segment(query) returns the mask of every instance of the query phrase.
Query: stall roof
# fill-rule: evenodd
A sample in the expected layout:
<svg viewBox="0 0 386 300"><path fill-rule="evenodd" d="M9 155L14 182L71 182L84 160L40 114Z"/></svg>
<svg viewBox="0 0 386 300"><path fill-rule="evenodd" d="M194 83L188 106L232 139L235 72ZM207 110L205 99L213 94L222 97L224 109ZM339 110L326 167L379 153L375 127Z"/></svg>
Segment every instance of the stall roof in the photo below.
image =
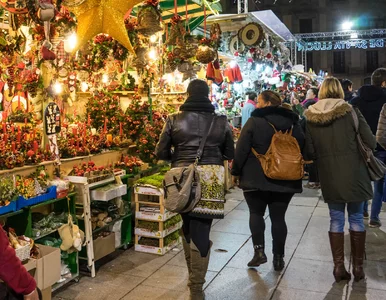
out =
<svg viewBox="0 0 386 300"><path fill-rule="evenodd" d="M186 12L187 10L189 25L189 27L192 31L204 21L204 11L203 7L206 6L206 16L217 15L222 12L222 8L219 0L210 2L206 0L177 0L177 12L182 18L184 21L186 18ZM161 0L160 5L162 12L162 18L165 23L169 23L171 19L175 13L175 5L174 0Z"/></svg>
<svg viewBox="0 0 386 300"><path fill-rule="evenodd" d="M272 10L266 10L262 11L258 11L252 12L250 14L274 33L285 41L290 41L295 40L295 38L285 24L281 22L281 20L274 14Z"/></svg>
<svg viewBox="0 0 386 300"><path fill-rule="evenodd" d="M249 22L258 22L280 38L284 41L288 41L295 40L295 38L286 26L286 25L282 23L278 17L274 14L272 10L265 10L263 11L258 11L241 14L230 14L211 16L207 19L208 24L217 22L221 23L221 27L223 31L238 31L241 27L246 25ZM229 23L223 25L224 23Z"/></svg>

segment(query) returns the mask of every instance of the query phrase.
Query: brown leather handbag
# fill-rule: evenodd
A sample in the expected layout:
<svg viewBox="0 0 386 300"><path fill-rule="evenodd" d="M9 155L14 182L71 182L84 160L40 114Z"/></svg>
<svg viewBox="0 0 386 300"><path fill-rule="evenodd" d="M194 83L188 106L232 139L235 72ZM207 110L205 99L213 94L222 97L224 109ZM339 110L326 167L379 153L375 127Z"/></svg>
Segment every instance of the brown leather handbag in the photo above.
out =
<svg viewBox="0 0 386 300"><path fill-rule="evenodd" d="M275 132L272 138L270 146L265 155L257 153L255 149L251 148L252 153L259 159L265 176L271 179L293 181L302 179L304 175L304 165L309 162L304 161L298 142L292 135L293 128L285 132L277 131L273 124L269 123L273 128Z"/></svg>

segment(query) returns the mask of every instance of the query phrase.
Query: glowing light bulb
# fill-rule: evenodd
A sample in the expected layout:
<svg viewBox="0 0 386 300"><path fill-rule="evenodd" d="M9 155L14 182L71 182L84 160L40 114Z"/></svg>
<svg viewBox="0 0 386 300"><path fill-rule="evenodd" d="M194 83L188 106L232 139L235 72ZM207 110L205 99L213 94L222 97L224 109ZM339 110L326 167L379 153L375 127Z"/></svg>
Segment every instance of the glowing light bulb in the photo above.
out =
<svg viewBox="0 0 386 300"><path fill-rule="evenodd" d="M54 86L53 84L53 89L54 93L58 95L62 93L63 89L62 84L58 83L60 82L55 82Z"/></svg>
<svg viewBox="0 0 386 300"><path fill-rule="evenodd" d="M354 23L350 21L346 21L344 22L343 22L342 26L342 30L351 30L354 24L352 24Z"/></svg>
<svg viewBox="0 0 386 300"><path fill-rule="evenodd" d="M150 42L153 43L157 42L158 38L159 37L155 34L150 37Z"/></svg>
<svg viewBox="0 0 386 300"><path fill-rule="evenodd" d="M81 84L81 88L82 92L86 92L87 91L89 87L87 83L86 82L82 82Z"/></svg>
<svg viewBox="0 0 386 300"><path fill-rule="evenodd" d="M77 37L76 33L72 33L64 42L64 50L69 53L71 53L75 48L77 44Z"/></svg>
<svg viewBox="0 0 386 300"><path fill-rule="evenodd" d="M357 39L358 38L358 34L356 33L352 33L350 36L351 39Z"/></svg>
<svg viewBox="0 0 386 300"><path fill-rule="evenodd" d="M157 53L155 49L151 49L148 54L149 58L152 60L156 60L157 58Z"/></svg>
<svg viewBox="0 0 386 300"><path fill-rule="evenodd" d="M102 79L102 83L107 84L109 81L109 76L107 74L103 74Z"/></svg>

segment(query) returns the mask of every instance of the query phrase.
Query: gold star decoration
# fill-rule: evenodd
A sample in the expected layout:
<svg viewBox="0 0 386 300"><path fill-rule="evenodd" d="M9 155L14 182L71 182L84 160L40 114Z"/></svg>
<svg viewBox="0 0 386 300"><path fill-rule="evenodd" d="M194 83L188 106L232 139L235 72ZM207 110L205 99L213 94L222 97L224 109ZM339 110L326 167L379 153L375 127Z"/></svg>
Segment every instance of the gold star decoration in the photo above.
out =
<svg viewBox="0 0 386 300"><path fill-rule="evenodd" d="M75 14L78 22L77 33L77 44L73 52L75 52L96 35L102 33L108 34L119 42L131 52L134 53L134 51L131 44L124 24L124 16L129 10L142 1L142 0L87 0L77 6L68 6L69 11Z"/></svg>

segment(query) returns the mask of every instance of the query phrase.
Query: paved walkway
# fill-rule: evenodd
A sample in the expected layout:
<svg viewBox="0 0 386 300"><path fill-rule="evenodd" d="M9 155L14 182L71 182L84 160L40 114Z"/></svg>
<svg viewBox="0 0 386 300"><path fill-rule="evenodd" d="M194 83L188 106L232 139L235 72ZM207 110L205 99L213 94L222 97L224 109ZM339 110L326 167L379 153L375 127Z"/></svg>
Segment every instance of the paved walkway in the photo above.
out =
<svg viewBox="0 0 386 300"><path fill-rule="evenodd" d="M364 300L377 300L386 299L386 213L382 215L385 226L380 229L368 229L367 244L367 259L365 263L366 281L335 284L332 274L332 261L327 233L329 224L328 210L326 204L320 200L317 192L308 190L294 198L287 213L287 220L289 232L286 248L286 268L281 274L273 270L271 249L270 226L269 218L267 219L266 236L268 263L256 269L248 269L246 265L253 255L252 243L248 223L249 213L241 191L235 188L227 197L226 212L226 219L215 222L211 235L214 244L207 276L206 291L207 300L247 300L251 299L290 300L331 300L335 299ZM124 299L131 300L156 299L169 300L180 299L188 299L187 278L188 276L183 254L178 248L162 257L135 252L131 249L120 253L116 258L99 269L96 278L82 277L79 283L71 285L53 298L57 300L80 299L78 300L99 299L113 300ZM348 266L350 251L346 248L346 258ZM346 234L346 245L349 245L349 236Z"/></svg>

